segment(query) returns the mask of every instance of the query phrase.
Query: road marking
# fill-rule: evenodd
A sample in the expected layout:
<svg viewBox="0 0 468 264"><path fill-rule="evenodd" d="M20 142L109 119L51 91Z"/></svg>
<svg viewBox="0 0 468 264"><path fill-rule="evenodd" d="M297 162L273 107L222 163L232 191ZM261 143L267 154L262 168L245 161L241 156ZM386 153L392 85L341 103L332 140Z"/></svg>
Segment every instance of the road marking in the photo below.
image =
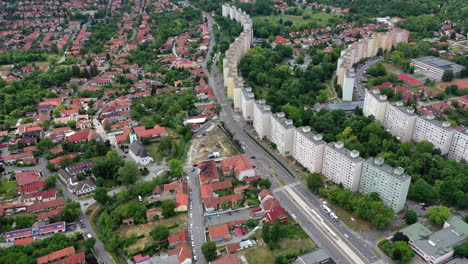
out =
<svg viewBox="0 0 468 264"><path fill-rule="evenodd" d="M288 186L289 187L294 187L301 184L301 182L300 181L296 181L296 182L291 183L287 185L283 185L280 187L273 189L273 191L271 192L275 193L283 191L284 188Z"/></svg>
<svg viewBox="0 0 468 264"><path fill-rule="evenodd" d="M345 243L339 238L336 234L324 221L316 211L308 206L305 201L294 192L290 187L286 185L287 186L283 186L285 191L284 193L291 197L294 202L303 209L302 211L308 219L312 220L318 227L324 231L323 234L329 237L331 236L330 241L339 247L345 254L343 255L354 263L358 264L362 264L366 263Z"/></svg>

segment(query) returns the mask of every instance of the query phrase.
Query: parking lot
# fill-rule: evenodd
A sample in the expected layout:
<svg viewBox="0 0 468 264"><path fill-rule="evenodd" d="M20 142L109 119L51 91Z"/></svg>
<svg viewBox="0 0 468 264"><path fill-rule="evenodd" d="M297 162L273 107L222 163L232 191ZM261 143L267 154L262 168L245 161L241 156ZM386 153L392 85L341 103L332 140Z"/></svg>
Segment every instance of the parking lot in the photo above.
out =
<svg viewBox="0 0 468 264"><path fill-rule="evenodd" d="M247 220L251 217L250 212L254 209L259 208L257 207L249 207L249 208L226 212L222 212L218 214L213 214L209 216L205 216L205 220L206 226L214 226L223 224L234 221Z"/></svg>

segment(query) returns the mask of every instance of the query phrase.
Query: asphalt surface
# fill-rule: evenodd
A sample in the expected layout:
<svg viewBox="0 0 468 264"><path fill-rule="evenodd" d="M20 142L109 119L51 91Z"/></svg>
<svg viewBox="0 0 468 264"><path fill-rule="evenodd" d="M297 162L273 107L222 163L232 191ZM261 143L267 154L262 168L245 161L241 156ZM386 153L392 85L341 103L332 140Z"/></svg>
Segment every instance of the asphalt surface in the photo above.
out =
<svg viewBox="0 0 468 264"><path fill-rule="evenodd" d="M361 79L365 74L368 68L377 63L383 61L383 57L375 57L367 60L364 64L360 65L358 69L357 69L354 86L355 87L355 91L354 91L357 98L362 98L363 101L365 94Z"/></svg>
<svg viewBox="0 0 468 264"><path fill-rule="evenodd" d="M200 188L198 169L196 168L187 167L186 170L187 174L189 175L188 184L190 186L191 198L189 210L189 233L191 236L192 246L192 250L197 259L197 263L206 263L201 251L201 247L206 241L205 230L204 217L203 212L204 212L202 203L201 199Z"/></svg>

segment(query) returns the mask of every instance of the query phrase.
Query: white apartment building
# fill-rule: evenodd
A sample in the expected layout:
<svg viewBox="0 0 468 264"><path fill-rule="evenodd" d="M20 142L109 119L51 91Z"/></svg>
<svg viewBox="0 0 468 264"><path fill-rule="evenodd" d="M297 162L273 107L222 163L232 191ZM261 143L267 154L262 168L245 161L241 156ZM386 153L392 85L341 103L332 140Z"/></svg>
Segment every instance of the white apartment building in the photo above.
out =
<svg viewBox="0 0 468 264"><path fill-rule="evenodd" d="M448 155L449 160L450 159L454 159L458 161L461 161L468 162L468 129L464 129L459 131L455 131L450 148Z"/></svg>
<svg viewBox="0 0 468 264"><path fill-rule="evenodd" d="M253 103L253 116L254 114L253 122L253 126L258 135L259 139L265 140L270 139L270 118L272 115L270 106L266 105L264 99L262 99Z"/></svg>
<svg viewBox="0 0 468 264"><path fill-rule="evenodd" d="M370 158L365 160L363 164L359 187L359 193L370 193L374 192L378 193L385 205L391 208L396 212L399 212L404 209L407 195L411 181L411 177L405 174L404 173L404 169L400 167L394 168L384 163L384 158Z"/></svg>
<svg viewBox="0 0 468 264"><path fill-rule="evenodd" d="M270 120L270 129L271 137L270 141L276 145L276 147L280 154L287 156L292 154L293 144L293 138L294 128L293 121L285 118L285 114L282 112L278 112L280 113L273 114Z"/></svg>
<svg viewBox="0 0 468 264"><path fill-rule="evenodd" d="M442 155L446 155L449 151L453 136L454 136L455 129L451 127L450 122L440 122L436 120L434 115L425 115L417 118L412 138L413 141L418 142L425 140L431 142L434 146L436 148L440 149Z"/></svg>
<svg viewBox="0 0 468 264"><path fill-rule="evenodd" d="M241 109L243 117L245 121L250 122L253 120L253 106L255 98L254 94L252 92L252 88L248 87L246 88L241 90Z"/></svg>
<svg viewBox="0 0 468 264"><path fill-rule="evenodd" d="M418 116L414 113L414 109L404 107L402 101L394 103L387 104L387 109L385 115L385 119L383 124L385 129L389 131L393 135L397 137L400 141L405 142L411 141L417 117Z"/></svg>
<svg viewBox="0 0 468 264"><path fill-rule="evenodd" d="M322 168L322 174L330 180L337 184L342 184L345 188L349 188L354 192L358 191L361 172L363 162L363 158L359 157L359 151L355 150L350 151L344 147L343 142L334 142L328 143L325 147Z"/></svg>
<svg viewBox="0 0 468 264"><path fill-rule="evenodd" d="M365 97L363 110L364 116L370 116L370 115L374 116L375 120L383 124L385 119L385 115L387 107L388 102L387 100L387 96L385 95L380 94L380 90L376 89L371 89L373 90L366 90L366 94Z"/></svg>
<svg viewBox="0 0 468 264"><path fill-rule="evenodd" d="M292 155L295 160L303 166L313 173L320 173L322 169L323 154L326 142L322 140L322 135L316 134L311 133L311 128L308 126L304 126L295 129L293 137L293 148Z"/></svg>

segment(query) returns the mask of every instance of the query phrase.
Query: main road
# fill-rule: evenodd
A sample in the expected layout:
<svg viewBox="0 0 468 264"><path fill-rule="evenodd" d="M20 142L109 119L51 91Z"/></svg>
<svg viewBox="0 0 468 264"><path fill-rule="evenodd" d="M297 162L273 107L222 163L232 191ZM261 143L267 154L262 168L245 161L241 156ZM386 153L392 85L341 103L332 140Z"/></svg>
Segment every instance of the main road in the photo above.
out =
<svg viewBox="0 0 468 264"><path fill-rule="evenodd" d="M372 250L374 246L369 244L350 230L340 222L332 221L323 211L319 209L320 200L314 196L304 187L305 183L290 173L292 170L288 164L280 157L274 153L266 151L259 146L257 142L253 140L250 133L251 127L246 124L240 115L233 112L230 104L225 97L224 84L222 73L216 65L216 61L213 61L211 72L207 70L206 63L201 64L204 70L209 79L209 83L213 90L218 102L221 103L220 119L223 121L226 127L233 135L233 137L243 143L247 155L256 157L253 161L258 173L270 177L275 194L287 211L296 218L296 220L314 241L322 248L324 248L337 263L373 263L378 261ZM212 26L214 22L210 15L204 12L203 13L207 20L211 35L210 45L208 54L210 53L215 41ZM348 238L344 238L343 234L347 234ZM210 59L208 55L206 61Z"/></svg>

